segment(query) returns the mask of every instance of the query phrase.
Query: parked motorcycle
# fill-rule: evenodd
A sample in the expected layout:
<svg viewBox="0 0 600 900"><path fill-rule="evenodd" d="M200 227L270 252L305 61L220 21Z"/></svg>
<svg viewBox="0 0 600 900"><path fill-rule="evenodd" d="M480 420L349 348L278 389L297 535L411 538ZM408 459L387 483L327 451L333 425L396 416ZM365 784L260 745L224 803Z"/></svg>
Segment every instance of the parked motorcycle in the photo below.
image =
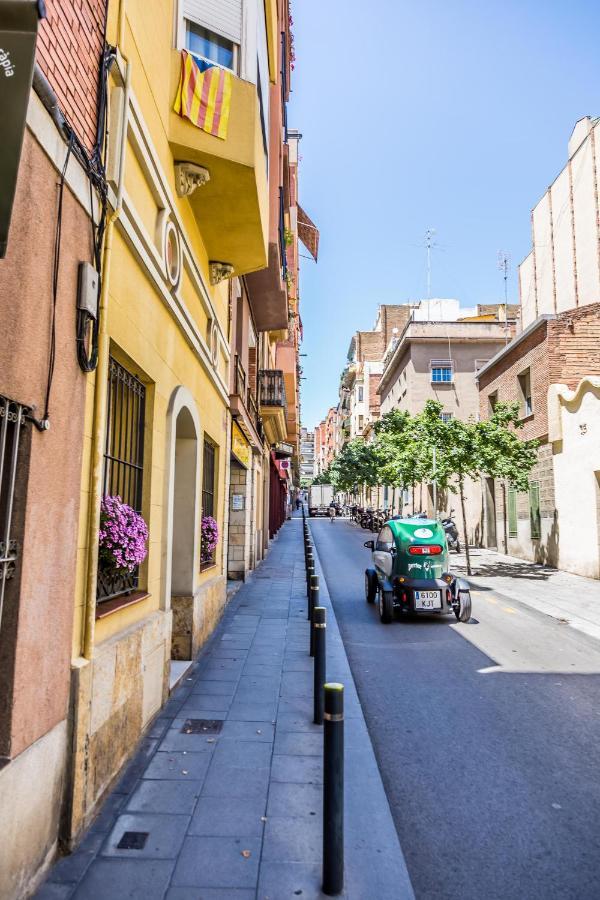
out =
<svg viewBox="0 0 600 900"><path fill-rule="evenodd" d="M454 509L451 509L448 516L440 521L445 533L448 546L448 548L457 552L460 552L460 543L458 530L453 518Z"/></svg>

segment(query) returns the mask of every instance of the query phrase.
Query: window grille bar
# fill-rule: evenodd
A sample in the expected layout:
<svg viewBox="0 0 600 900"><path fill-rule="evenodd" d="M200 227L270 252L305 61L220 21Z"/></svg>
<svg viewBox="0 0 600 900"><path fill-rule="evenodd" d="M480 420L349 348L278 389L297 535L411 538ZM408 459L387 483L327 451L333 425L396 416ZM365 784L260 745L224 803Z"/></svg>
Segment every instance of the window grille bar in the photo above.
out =
<svg viewBox="0 0 600 900"><path fill-rule="evenodd" d="M145 385L111 357L109 363L106 437L105 442L103 496L120 496L122 501L140 513L142 505L145 398ZM104 601L130 592L138 587L138 570L129 576L115 576L99 571L97 594L98 601Z"/></svg>
<svg viewBox="0 0 600 900"><path fill-rule="evenodd" d="M15 402L0 396L0 511L4 509L3 525L0 522L0 628L1 628L6 582L13 576L18 553L17 541L11 537L12 522L21 429L25 421L26 408ZM9 440L9 423L14 426Z"/></svg>

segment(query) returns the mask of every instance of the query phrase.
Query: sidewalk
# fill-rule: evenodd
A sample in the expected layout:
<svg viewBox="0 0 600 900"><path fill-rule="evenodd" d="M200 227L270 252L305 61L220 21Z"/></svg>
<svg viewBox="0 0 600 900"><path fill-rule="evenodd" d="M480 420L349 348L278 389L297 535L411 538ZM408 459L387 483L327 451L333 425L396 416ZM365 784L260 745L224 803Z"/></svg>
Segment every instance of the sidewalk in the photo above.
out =
<svg viewBox="0 0 600 900"><path fill-rule="evenodd" d="M164 900L310 900L323 896L320 891L322 847L322 728L312 725L312 661L308 655L308 631L301 519L296 518L283 527L266 560L234 596L219 627L188 676L163 709L78 849L56 864L36 896L37 900ZM414 896L323 576L319 602L328 608L328 679L344 682L346 723L345 802L346 900L410 900Z"/></svg>
<svg viewBox="0 0 600 900"><path fill-rule="evenodd" d="M600 581L583 577L560 570L502 554L488 549L470 548L471 567L474 574L468 578L473 590L491 590L510 600L520 602L593 637L600 638ZM458 555L451 554L452 569L466 576L466 563L464 552Z"/></svg>

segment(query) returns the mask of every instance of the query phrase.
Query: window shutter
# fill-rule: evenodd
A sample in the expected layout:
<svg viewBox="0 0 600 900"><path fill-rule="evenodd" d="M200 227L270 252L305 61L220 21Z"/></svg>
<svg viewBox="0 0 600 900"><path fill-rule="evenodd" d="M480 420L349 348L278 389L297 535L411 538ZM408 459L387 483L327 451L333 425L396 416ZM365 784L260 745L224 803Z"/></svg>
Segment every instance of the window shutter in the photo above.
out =
<svg viewBox="0 0 600 900"><path fill-rule="evenodd" d="M184 17L241 45L242 21L242 0L184 0Z"/></svg>
<svg viewBox="0 0 600 900"><path fill-rule="evenodd" d="M508 488L508 531L509 537L516 537L518 533L517 514L517 496L515 488Z"/></svg>

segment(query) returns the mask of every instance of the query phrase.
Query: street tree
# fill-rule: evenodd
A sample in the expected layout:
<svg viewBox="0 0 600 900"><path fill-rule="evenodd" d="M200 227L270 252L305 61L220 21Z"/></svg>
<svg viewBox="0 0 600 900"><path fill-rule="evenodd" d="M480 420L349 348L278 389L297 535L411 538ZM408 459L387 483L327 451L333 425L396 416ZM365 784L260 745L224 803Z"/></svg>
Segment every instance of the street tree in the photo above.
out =
<svg viewBox="0 0 600 900"><path fill-rule="evenodd" d="M373 486L379 483L380 476L381 462L374 445L365 443L361 438L355 438L347 443L332 463L331 468L337 489L350 492L354 490L355 485Z"/></svg>

